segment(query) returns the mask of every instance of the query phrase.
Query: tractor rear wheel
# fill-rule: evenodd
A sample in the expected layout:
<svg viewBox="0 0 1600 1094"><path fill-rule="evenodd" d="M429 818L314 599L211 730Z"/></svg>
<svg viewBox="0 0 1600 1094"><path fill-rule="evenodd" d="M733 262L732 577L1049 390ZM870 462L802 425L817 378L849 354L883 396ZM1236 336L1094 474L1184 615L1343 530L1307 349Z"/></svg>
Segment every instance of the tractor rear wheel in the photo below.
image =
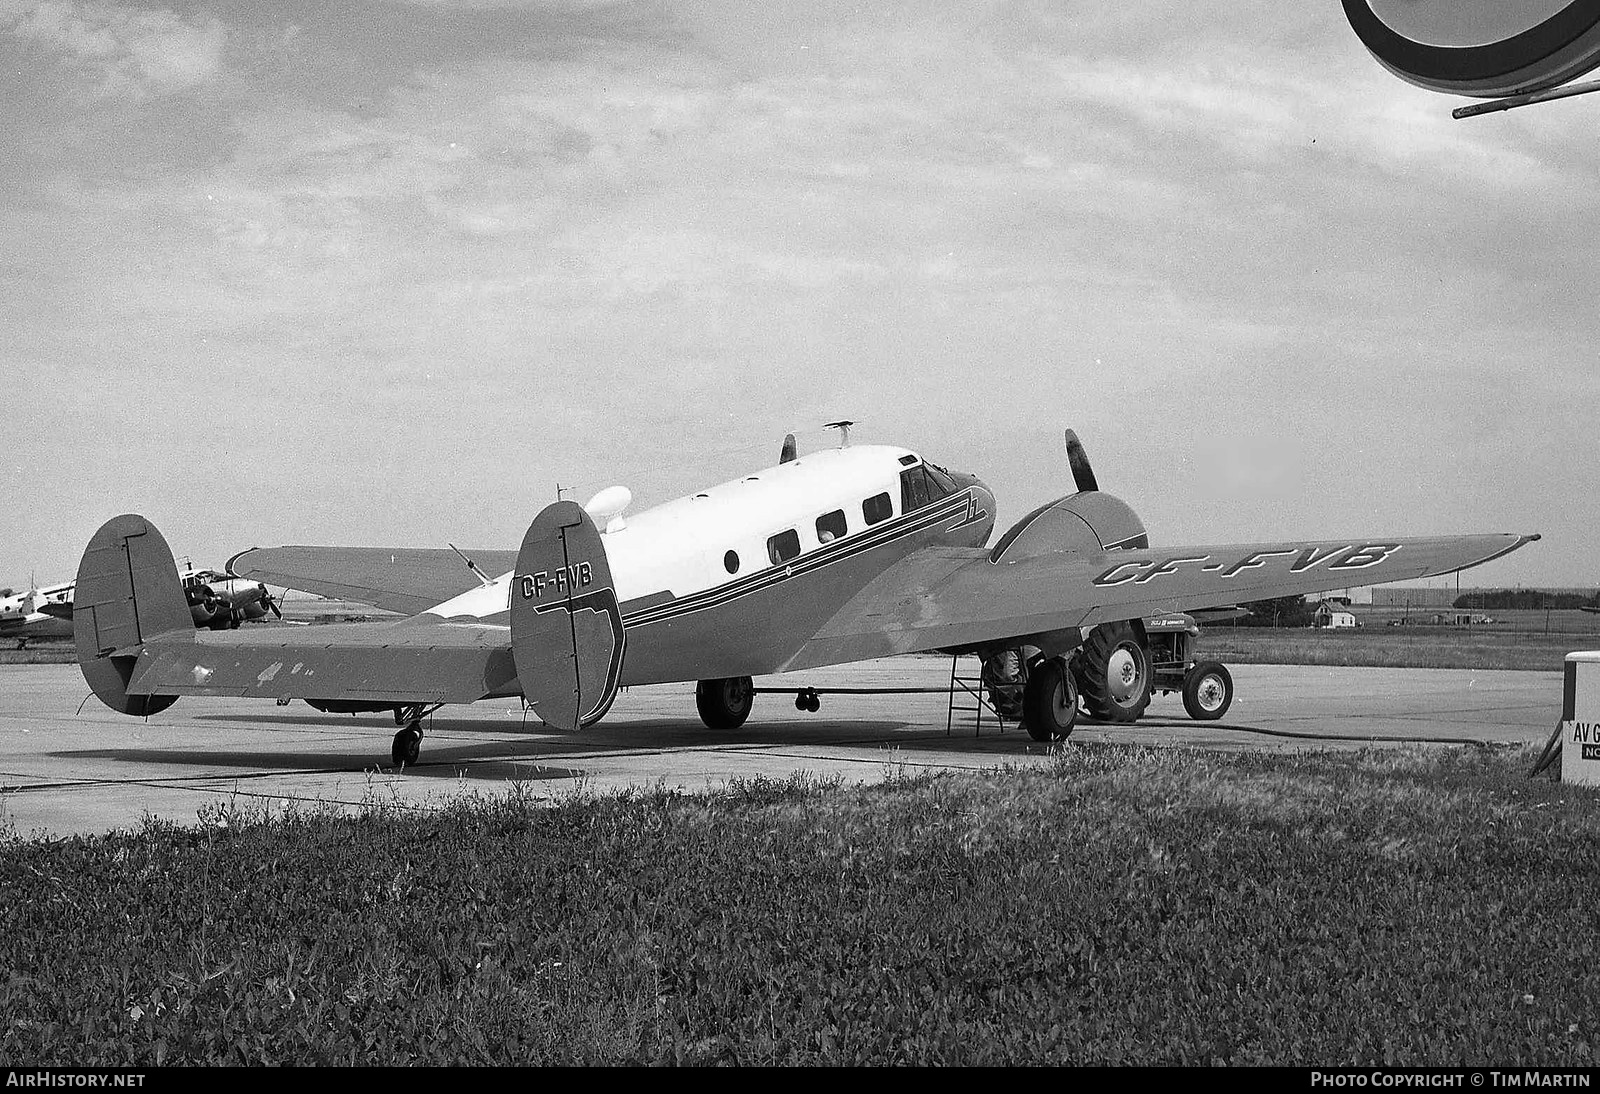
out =
<svg viewBox="0 0 1600 1094"><path fill-rule="evenodd" d="M1073 661L1076 678L1086 711L1097 720L1118 723L1132 723L1142 715L1150 702L1152 690L1152 672L1148 644L1140 628L1130 620L1097 625L1088 635Z"/></svg>

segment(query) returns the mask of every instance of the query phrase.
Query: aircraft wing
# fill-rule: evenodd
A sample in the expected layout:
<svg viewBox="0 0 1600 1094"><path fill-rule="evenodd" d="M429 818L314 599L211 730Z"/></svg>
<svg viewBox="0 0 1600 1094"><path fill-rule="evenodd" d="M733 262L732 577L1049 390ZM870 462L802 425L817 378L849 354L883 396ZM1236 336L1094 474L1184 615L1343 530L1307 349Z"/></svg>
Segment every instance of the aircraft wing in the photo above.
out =
<svg viewBox="0 0 1600 1094"><path fill-rule="evenodd" d="M211 695L266 698L421 703L467 703L493 695L514 693L516 676L508 626L426 618L387 623L332 624L311 628L200 632L170 642L159 637L142 645L126 687L129 695Z"/></svg>
<svg viewBox="0 0 1600 1094"><path fill-rule="evenodd" d="M459 555L448 549L371 547L285 546L249 549L231 557L226 567L231 573L263 583L366 604L407 615L419 613L481 584ZM515 565L516 551L487 550L463 552L492 578L510 571Z"/></svg>
<svg viewBox="0 0 1600 1094"><path fill-rule="evenodd" d="M1377 540L1290 541L1275 543L1120 550L1089 556L1079 552L1052 552L995 564L986 550L932 547L917 550L879 576L829 620L782 667L783 671L904 653L996 643L1024 644L1030 636L1174 611L1435 576L1478 565L1508 553L1539 537L1508 534Z"/></svg>

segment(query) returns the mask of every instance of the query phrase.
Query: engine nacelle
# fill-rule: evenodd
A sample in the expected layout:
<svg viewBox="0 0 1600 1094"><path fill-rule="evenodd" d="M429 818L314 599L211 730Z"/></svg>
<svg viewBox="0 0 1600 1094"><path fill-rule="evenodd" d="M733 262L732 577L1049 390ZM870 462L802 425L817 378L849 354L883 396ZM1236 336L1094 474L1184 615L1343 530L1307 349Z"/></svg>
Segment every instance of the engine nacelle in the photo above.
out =
<svg viewBox="0 0 1600 1094"><path fill-rule="evenodd" d="M1129 505L1113 495L1094 490L1075 493L1037 508L1010 528L991 551L991 562L1012 561L1052 552L1065 551L1097 554L1110 550L1147 547L1149 543L1144 525Z"/></svg>

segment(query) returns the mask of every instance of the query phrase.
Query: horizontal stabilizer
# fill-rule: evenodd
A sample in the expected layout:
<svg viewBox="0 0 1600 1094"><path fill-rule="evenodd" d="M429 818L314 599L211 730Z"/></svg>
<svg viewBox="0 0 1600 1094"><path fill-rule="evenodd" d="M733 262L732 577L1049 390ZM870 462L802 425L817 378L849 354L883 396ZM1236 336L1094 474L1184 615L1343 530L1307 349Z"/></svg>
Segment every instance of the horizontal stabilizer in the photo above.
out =
<svg viewBox="0 0 1600 1094"><path fill-rule="evenodd" d="M390 623L354 623L249 631L200 632L193 643L158 641L147 646L131 676L127 690L134 695L198 695L317 700L347 700L384 703L467 703L491 696L516 694L516 676L505 627L425 620Z"/></svg>

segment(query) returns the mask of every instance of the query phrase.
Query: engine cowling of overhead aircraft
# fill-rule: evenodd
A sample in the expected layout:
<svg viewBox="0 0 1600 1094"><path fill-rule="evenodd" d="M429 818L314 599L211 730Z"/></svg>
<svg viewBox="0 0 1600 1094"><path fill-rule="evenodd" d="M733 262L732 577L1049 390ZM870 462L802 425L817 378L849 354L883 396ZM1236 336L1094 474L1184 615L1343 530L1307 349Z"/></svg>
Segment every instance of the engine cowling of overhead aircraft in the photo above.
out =
<svg viewBox="0 0 1600 1094"><path fill-rule="evenodd" d="M1128 504L1113 495L1095 490L1075 493L1038 507L1013 525L995 545L990 556L992 562L1012 561L1058 551L1097 553L1109 550L1148 547L1148 537L1142 521Z"/></svg>

